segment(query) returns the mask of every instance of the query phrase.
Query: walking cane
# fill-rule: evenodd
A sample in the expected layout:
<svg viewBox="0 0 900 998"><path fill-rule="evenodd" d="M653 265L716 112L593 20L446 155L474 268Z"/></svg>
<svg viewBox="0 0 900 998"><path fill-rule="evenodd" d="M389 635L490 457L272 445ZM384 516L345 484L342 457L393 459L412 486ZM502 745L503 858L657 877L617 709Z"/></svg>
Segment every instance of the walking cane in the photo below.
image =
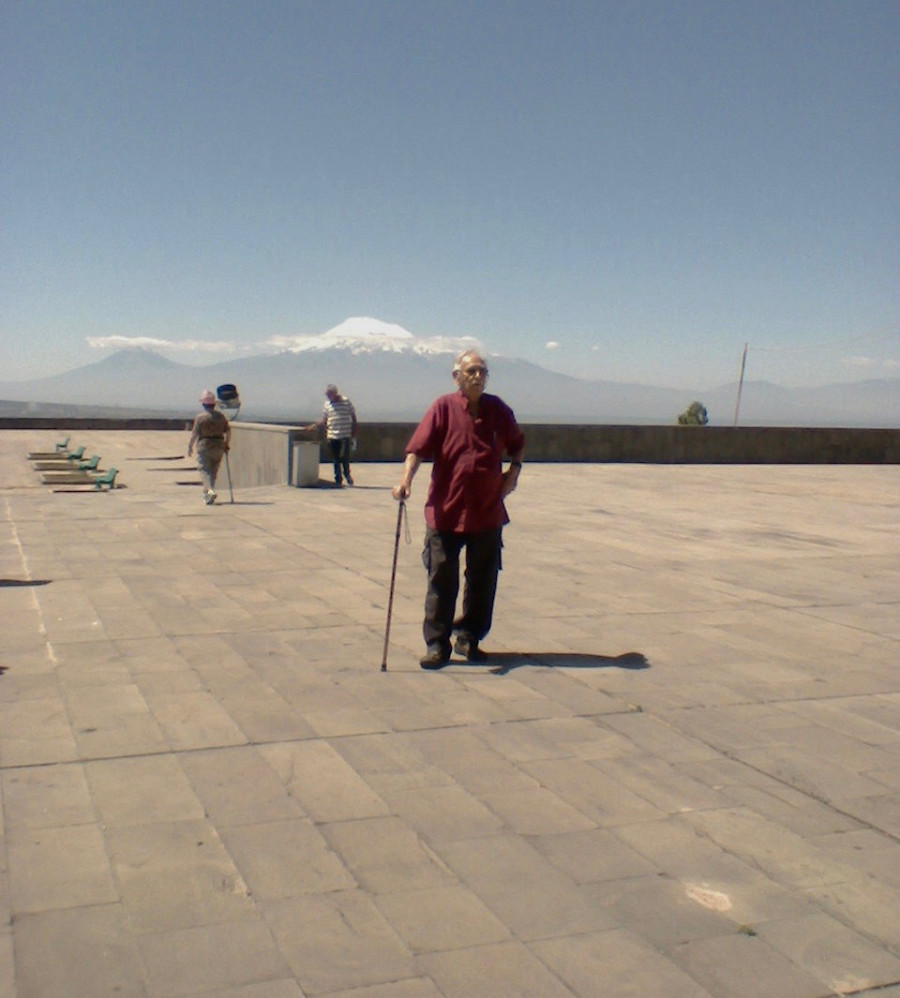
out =
<svg viewBox="0 0 900 998"><path fill-rule="evenodd" d="M216 389L217 406L226 416L229 421L236 419L240 411L241 403L239 392L236 385L230 383L221 385ZM225 458L231 504L234 504L234 498L228 453L226 449Z"/></svg>
<svg viewBox="0 0 900 998"><path fill-rule="evenodd" d="M387 658L395 581L402 517L404 510L405 502L402 498L398 503L398 512L390 582L386 624L381 668L381 672L387 672Z"/></svg>
<svg viewBox="0 0 900 998"><path fill-rule="evenodd" d="M226 468L228 480L230 496L230 500L231 504L234 504L234 499L230 469L230 466L228 458L228 453L226 450L225 455Z"/></svg>

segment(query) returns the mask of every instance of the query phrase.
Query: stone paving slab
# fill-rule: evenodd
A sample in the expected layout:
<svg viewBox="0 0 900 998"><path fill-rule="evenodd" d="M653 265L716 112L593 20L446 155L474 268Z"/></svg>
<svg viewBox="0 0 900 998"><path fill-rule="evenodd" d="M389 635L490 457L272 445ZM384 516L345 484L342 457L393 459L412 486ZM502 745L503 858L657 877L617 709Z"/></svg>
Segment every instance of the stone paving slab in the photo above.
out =
<svg viewBox="0 0 900 998"><path fill-rule="evenodd" d="M398 465L360 464L354 489L257 488L205 507L183 432L91 431L74 440L118 468L121 487L107 493L51 490L25 456L56 442L58 432L0 431L0 994L5 998L428 998L767 997L900 996L900 469L890 466L527 465L510 508L490 662L480 667L456 660L437 674L418 669L424 584L421 561L423 470L401 534L387 673L380 670L397 507L388 496Z"/></svg>

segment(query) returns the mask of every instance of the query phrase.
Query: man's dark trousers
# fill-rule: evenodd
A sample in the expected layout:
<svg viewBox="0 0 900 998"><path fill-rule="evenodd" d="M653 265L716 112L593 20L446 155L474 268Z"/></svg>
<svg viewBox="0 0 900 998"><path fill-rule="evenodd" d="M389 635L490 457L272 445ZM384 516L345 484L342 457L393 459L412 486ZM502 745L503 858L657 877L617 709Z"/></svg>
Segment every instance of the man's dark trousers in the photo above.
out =
<svg viewBox="0 0 900 998"><path fill-rule="evenodd" d="M428 575L423 634L428 647L438 646L449 653L454 625L454 613L460 582L459 575L460 553L465 546L466 552L465 584L461 617L455 622L457 631L471 640L479 641L490 631L499 570L501 565L502 527L475 533L458 533L436 530L429 527L426 531L423 559Z"/></svg>
<svg viewBox="0 0 900 998"><path fill-rule="evenodd" d="M332 455L335 483L341 483L341 470L348 480L351 478L349 461L351 444L351 438L340 438L338 439L329 439L328 444Z"/></svg>

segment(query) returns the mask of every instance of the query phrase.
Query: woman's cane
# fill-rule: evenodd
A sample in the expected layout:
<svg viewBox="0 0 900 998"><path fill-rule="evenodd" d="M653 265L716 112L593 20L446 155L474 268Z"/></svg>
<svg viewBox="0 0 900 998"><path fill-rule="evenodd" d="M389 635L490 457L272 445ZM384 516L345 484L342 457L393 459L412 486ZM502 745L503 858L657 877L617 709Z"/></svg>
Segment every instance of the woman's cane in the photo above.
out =
<svg viewBox="0 0 900 998"><path fill-rule="evenodd" d="M241 406L241 402L237 386L233 384L223 384L216 389L217 406L226 416L229 421L237 418ZM231 504L234 504L234 498L228 453L226 449L225 454L226 471L228 479Z"/></svg>
<svg viewBox="0 0 900 998"><path fill-rule="evenodd" d="M381 672L387 672L387 657L392 610L397 562L398 555L402 516L404 511L405 502L402 498L398 503L398 513L393 554L388 603Z"/></svg>
<svg viewBox="0 0 900 998"><path fill-rule="evenodd" d="M225 457L226 469L229 487L230 496L230 500L231 504L234 504L234 499L230 469L229 459L228 451L225 451Z"/></svg>

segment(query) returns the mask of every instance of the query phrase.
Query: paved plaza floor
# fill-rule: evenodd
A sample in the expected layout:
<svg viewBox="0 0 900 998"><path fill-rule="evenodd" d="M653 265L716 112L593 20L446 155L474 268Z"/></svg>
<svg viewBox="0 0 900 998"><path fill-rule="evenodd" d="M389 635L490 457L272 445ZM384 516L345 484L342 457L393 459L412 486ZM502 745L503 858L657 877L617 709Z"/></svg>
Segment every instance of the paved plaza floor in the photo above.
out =
<svg viewBox="0 0 900 998"><path fill-rule="evenodd" d="M419 474L401 533L387 672L380 671L397 509L389 493L400 465L358 464L353 489L272 487L238 491L207 508L181 432L75 431L72 440L121 470L112 493L52 491L25 455L58 439L49 431L0 431L0 994L5 998L625 998L900 998L900 466L702 466L526 464L510 510L489 663L420 670L424 570L420 558L427 466Z"/></svg>

